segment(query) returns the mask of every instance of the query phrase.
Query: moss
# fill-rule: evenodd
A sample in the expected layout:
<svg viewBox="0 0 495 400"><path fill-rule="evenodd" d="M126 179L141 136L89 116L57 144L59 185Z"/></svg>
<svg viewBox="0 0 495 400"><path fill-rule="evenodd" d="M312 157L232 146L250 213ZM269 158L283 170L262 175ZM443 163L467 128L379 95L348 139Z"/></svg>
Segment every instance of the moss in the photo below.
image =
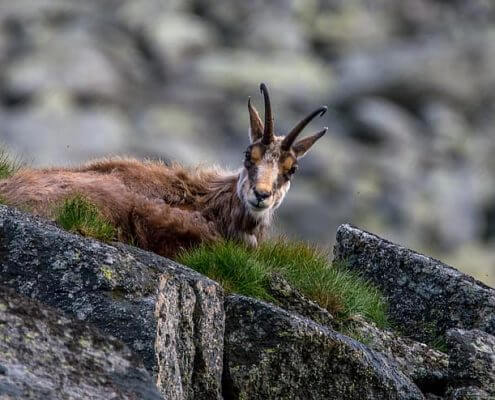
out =
<svg viewBox="0 0 495 400"><path fill-rule="evenodd" d="M438 330L437 326L435 322L428 322L423 324L423 330L431 339L427 340L427 344L431 347L439 351L446 353L447 351L447 344L444 336Z"/></svg>
<svg viewBox="0 0 495 400"><path fill-rule="evenodd" d="M112 288L112 289L108 295L114 300L118 301L123 300L127 297L126 296L127 292L121 287L114 287L116 288Z"/></svg>
<svg viewBox="0 0 495 400"><path fill-rule="evenodd" d="M347 325L342 327L341 332L343 334L350 337L363 344L367 346L371 346L373 342L373 337L357 330L351 326Z"/></svg>
<svg viewBox="0 0 495 400"><path fill-rule="evenodd" d="M445 337L440 335L433 338L428 344L431 347L441 352L446 353L447 353L448 349L448 346Z"/></svg>
<svg viewBox="0 0 495 400"><path fill-rule="evenodd" d="M304 243L278 240L264 243L256 249L251 250L232 242L224 242L209 246L203 246L180 254L178 261L217 281L223 286L227 293L236 293L269 301L274 301L269 292L269 281L274 273L280 274L294 287L307 297L313 300L333 314L341 323L353 315L360 314L380 327L388 326L386 302L380 292L370 283L354 273L347 270L344 265L338 264L332 265L329 261L329 252Z"/></svg>
<svg viewBox="0 0 495 400"><path fill-rule="evenodd" d="M101 271L105 279L110 281L114 279L114 272L111 268L104 266L102 268L101 266Z"/></svg>
<svg viewBox="0 0 495 400"><path fill-rule="evenodd" d="M116 228L111 225L104 217L95 205L81 195L75 195L65 200L61 206L55 211L55 219L58 224L65 229L74 232L106 242L116 239L117 232Z"/></svg>

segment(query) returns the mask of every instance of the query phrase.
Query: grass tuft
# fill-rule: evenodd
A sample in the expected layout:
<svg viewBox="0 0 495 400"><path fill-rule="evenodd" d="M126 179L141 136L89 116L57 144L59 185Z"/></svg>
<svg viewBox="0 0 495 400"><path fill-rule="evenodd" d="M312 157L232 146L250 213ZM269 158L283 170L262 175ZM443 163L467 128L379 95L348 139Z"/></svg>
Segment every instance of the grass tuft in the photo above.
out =
<svg viewBox="0 0 495 400"><path fill-rule="evenodd" d="M76 195L65 200L56 212L55 219L60 226L69 231L76 232L84 236L88 236L99 240L107 242L116 238L116 229L103 216L96 206L81 195Z"/></svg>
<svg viewBox="0 0 495 400"><path fill-rule="evenodd" d="M15 173L23 166L23 162L19 159L12 156L4 149L0 147L0 179L4 179L9 177Z"/></svg>
<svg viewBox="0 0 495 400"><path fill-rule="evenodd" d="M291 242L283 240L264 242L258 248L251 250L232 242L225 242L207 246L206 245L184 252L179 256L178 261L219 282L228 293L236 293L273 302L268 290L269 281L273 273L281 274L291 285L326 309L343 322L353 315L360 314L372 321L382 328L388 326L386 302L380 292L373 285L356 274L346 269L344 265L332 265L329 261L329 254L325 251L301 242Z"/></svg>

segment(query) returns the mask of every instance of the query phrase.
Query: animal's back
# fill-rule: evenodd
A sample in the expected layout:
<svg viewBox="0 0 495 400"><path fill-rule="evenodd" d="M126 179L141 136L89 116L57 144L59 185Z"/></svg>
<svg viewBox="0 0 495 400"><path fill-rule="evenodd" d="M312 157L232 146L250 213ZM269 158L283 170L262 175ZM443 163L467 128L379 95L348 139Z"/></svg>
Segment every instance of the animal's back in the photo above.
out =
<svg viewBox="0 0 495 400"><path fill-rule="evenodd" d="M198 210L198 203L194 200L203 193L207 185L202 178L209 177L214 179L216 173L197 170L189 170L178 165L168 166L159 162L142 162L132 159L123 159L119 158L94 161L80 167L59 169L23 169L14 175L0 182L0 196L7 204L25 209L35 214L48 218L53 218L58 207L68 198L74 195L81 195L97 206L106 218L119 229L120 235L119 240L136 242L140 247L151 250L166 256L172 256L181 248L187 247L205 240L217 240L218 234L213 223L204 218Z"/></svg>
<svg viewBox="0 0 495 400"><path fill-rule="evenodd" d="M178 166L170 167L160 162L143 162L132 159L125 159L120 158L94 161L79 167L71 168L23 169L11 177L0 181L0 196L7 204L26 209L33 213L49 218L53 217L54 210L68 197L78 194L83 196L98 206L105 215L115 223L117 219L122 218L136 206L136 202L166 203L170 205L187 208L188 198L194 190L186 184L192 179L187 179L188 171Z"/></svg>

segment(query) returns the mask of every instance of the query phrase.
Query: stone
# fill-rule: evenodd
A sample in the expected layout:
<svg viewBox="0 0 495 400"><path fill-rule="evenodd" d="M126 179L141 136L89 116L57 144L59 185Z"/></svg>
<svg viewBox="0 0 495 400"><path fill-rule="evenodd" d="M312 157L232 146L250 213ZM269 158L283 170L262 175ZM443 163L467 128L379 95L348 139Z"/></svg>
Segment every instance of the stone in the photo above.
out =
<svg viewBox="0 0 495 400"><path fill-rule="evenodd" d="M449 328L479 329L491 334L495 333L495 290L449 266L439 261L415 252L350 225L346 224L339 227L334 250L335 261L345 264L351 270L359 273L377 285L388 299L390 316L404 334L423 342L429 342L445 334Z"/></svg>
<svg viewBox="0 0 495 400"><path fill-rule="evenodd" d="M207 279L195 279L175 273L161 275L155 314L157 321L157 335L155 343L157 362L159 367L158 376L158 386L166 399L221 399L220 392L220 384L223 361L224 312L222 299L223 291L216 283Z"/></svg>
<svg viewBox="0 0 495 400"><path fill-rule="evenodd" d="M347 328L362 342L372 349L380 352L396 362L402 372L412 380L421 390L425 394L443 394L449 378L449 359L448 355L423 343L415 341L409 338L400 336L396 331L379 329L372 321L367 321L362 317L358 315L352 318Z"/></svg>
<svg viewBox="0 0 495 400"><path fill-rule="evenodd" d="M218 284L199 274L168 259L122 244L108 245L64 231L46 221L0 205L0 283L12 288L21 294L58 309L70 316L95 325L105 334L114 336L128 345L142 360L146 369L157 378L157 384L168 399L179 399L220 398L223 351L222 334L224 329L223 292Z"/></svg>
<svg viewBox="0 0 495 400"><path fill-rule="evenodd" d="M310 319L318 323L331 328L335 318L325 309L320 306L315 302L307 298L298 291L298 290L291 286L289 282L279 274L273 274L268 283L268 292L274 299L277 305L286 310L292 313L296 313L302 316Z"/></svg>
<svg viewBox="0 0 495 400"><path fill-rule="evenodd" d="M288 312L273 305L236 295L227 297L225 304L226 320L224 360L224 398L229 399L340 399L423 399L421 392L407 377L400 372L394 362L354 340L310 320Z"/></svg>
<svg viewBox="0 0 495 400"><path fill-rule="evenodd" d="M493 400L493 396L480 389L476 387L462 387L449 391L446 398L448 400Z"/></svg>
<svg viewBox="0 0 495 400"><path fill-rule="evenodd" d="M0 286L0 398L5 400L16 399L81 399L106 400L110 399L147 400L157 400L162 399L151 377L130 349L112 336L102 334L89 325L70 319L39 303L22 297L6 287Z"/></svg>
<svg viewBox="0 0 495 400"><path fill-rule="evenodd" d="M354 126L353 133L357 139L375 145L381 144L381 146L399 151L405 147L413 146L415 138L421 130L421 124L414 117L403 108L383 98L366 97L356 102L352 108L352 118Z"/></svg>
<svg viewBox="0 0 495 400"><path fill-rule="evenodd" d="M16 113L0 113L0 118L2 122L2 134L21 154L30 154L34 164L48 165L55 156L61 164L65 164L86 162L88 152L102 157L113 149L123 152L126 148L130 132L126 116L113 107L104 107L75 112L70 105L70 99L62 94L52 93L48 98L44 98L42 104L24 108ZM39 133L35 136L30 135L34 129Z"/></svg>
<svg viewBox="0 0 495 400"><path fill-rule="evenodd" d="M452 386L457 388L460 386L477 387L495 397L495 337L482 331L476 330L452 329L447 332L446 338L449 349L449 372Z"/></svg>

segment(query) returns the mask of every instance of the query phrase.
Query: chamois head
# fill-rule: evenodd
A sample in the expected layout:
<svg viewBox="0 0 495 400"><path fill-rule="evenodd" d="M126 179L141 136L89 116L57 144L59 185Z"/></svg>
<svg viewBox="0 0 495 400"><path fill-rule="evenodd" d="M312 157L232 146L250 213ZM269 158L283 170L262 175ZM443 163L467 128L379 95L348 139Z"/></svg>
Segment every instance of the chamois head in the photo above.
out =
<svg viewBox="0 0 495 400"><path fill-rule="evenodd" d="M320 107L303 119L285 136L279 136L274 134L274 125L269 94L266 85L262 83L259 88L264 97L265 109L265 122L263 123L257 111L252 105L249 98L248 105L250 120L250 145L245 152L244 166L238 184L238 194L252 215L256 217L263 217L271 210L276 209L281 203L290 186L290 181L298 166L297 162L300 157L304 156L311 146L326 133L327 128L303 139L296 141L297 137L311 120L318 116L322 116L326 111L327 107Z"/></svg>

